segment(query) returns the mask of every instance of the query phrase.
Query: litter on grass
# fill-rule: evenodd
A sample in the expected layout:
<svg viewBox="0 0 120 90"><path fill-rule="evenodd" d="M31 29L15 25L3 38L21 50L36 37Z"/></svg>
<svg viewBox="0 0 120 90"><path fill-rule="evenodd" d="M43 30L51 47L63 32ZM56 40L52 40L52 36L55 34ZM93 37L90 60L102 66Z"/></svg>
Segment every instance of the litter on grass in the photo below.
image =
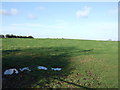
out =
<svg viewBox="0 0 120 90"><path fill-rule="evenodd" d="M60 68L50 68L55 71L60 71L62 69Z"/></svg>
<svg viewBox="0 0 120 90"><path fill-rule="evenodd" d="M22 68L18 69L22 72L26 70L27 71L32 71L27 67Z"/></svg>
<svg viewBox="0 0 120 90"><path fill-rule="evenodd" d="M8 69L4 71L4 75L11 75L15 73L16 74L18 74L19 73L17 69L13 68L14 69ZM27 67L23 67L25 68L20 68L18 69L22 72L26 70L27 71L32 71ZM43 66L39 66L36 68L44 70L48 70L48 68ZM60 71L62 69L60 68L51 68L51 70L56 71Z"/></svg>
<svg viewBox="0 0 120 90"><path fill-rule="evenodd" d="M47 70L47 68L43 66L39 66L36 68L40 69Z"/></svg>
<svg viewBox="0 0 120 90"><path fill-rule="evenodd" d="M13 69L9 69L5 70L4 75L12 75L14 73L18 74L18 70L14 68Z"/></svg>

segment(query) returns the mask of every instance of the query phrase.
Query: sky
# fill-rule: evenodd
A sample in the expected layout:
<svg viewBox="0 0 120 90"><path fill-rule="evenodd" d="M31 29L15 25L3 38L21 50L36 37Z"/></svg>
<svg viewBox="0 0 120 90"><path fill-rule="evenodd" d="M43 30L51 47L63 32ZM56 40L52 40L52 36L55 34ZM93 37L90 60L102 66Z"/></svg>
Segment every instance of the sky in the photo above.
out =
<svg viewBox="0 0 120 90"><path fill-rule="evenodd" d="M1 6L2 4L2 7L0 7L0 16L2 20L1 24L0 24L2 28L1 33L4 34L27 35L25 36L31 35L36 38L61 38L80 39L99 40L107 40L111 39L114 40L118 40L118 2L2 2L4 3L0 3Z"/></svg>

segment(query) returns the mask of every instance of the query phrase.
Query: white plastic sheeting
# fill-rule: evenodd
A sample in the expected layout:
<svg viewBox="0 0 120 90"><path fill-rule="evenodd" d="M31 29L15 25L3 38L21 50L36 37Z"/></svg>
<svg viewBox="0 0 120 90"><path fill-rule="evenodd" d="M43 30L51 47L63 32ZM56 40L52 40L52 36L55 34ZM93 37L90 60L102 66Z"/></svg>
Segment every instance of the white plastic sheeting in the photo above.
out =
<svg viewBox="0 0 120 90"><path fill-rule="evenodd" d="M36 68L40 69L47 70L47 68L43 66L39 66Z"/></svg>
<svg viewBox="0 0 120 90"><path fill-rule="evenodd" d="M60 68L50 68L55 71L60 71L62 69Z"/></svg>
<svg viewBox="0 0 120 90"><path fill-rule="evenodd" d="M19 73L17 69L13 68L14 69L8 69L4 71L4 75L12 75L14 73L18 74ZM27 71L32 71L27 67L23 67L25 68L20 68L18 69L22 72L26 70ZM48 68L43 66L39 66L36 68L44 70L48 70ZM59 71L63 69L61 68L51 68L51 70L55 71Z"/></svg>
<svg viewBox="0 0 120 90"><path fill-rule="evenodd" d="M18 69L22 72L26 70L27 71L32 71L27 67L22 68Z"/></svg>
<svg viewBox="0 0 120 90"><path fill-rule="evenodd" d="M4 75L12 75L14 73L18 74L19 73L17 69L13 68L14 69L9 69L5 70Z"/></svg>

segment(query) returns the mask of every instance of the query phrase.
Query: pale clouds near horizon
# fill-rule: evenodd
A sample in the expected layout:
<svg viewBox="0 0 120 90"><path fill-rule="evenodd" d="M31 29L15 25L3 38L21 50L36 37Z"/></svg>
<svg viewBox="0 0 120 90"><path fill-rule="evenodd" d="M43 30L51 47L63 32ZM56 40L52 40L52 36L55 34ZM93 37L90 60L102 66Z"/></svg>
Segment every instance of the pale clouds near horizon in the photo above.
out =
<svg viewBox="0 0 120 90"><path fill-rule="evenodd" d="M40 32L38 33L49 36L49 34L57 38L57 35L59 35L58 37L64 37L64 36L61 35L64 34L65 36L66 37L71 38L81 38L94 39L92 38L99 39L107 39L105 40L110 39L117 40L118 38L117 34L115 33L118 33L117 28L118 24L113 22L114 23L106 22L97 22L99 23L93 22L89 22L89 24L88 22L86 26L85 24L81 25L84 27L82 27L78 25L76 25L76 27L72 27L72 25L74 26L71 22L71 24L68 24L68 26L60 25L62 26L58 25L45 25L37 23L35 24L30 23L22 24L12 24L11 26L3 27L4 32L16 32L17 29L17 32L21 33L22 32L27 33L32 32L32 33L37 35L38 31ZM51 34L53 33L57 34L55 35L54 35ZM71 26L71 27L69 30L68 28ZM36 36L39 37L39 36L40 35ZM55 29L57 30L52 30ZM101 26L102 24L102 28ZM34 30L33 28L34 26Z"/></svg>

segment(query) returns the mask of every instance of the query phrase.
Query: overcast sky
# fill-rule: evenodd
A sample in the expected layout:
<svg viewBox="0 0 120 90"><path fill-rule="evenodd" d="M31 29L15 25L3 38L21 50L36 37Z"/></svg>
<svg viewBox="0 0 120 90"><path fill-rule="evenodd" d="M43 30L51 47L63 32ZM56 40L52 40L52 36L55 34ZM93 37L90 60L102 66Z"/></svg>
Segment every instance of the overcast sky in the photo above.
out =
<svg viewBox="0 0 120 90"><path fill-rule="evenodd" d="M2 34L6 34L25 35L31 35L37 38L65 38L84 39L103 40L109 40L107 39L117 40L118 38L118 3L116 2L15 2L4 2L3 4L2 2L2 6L0 9L0 14L2 17Z"/></svg>

